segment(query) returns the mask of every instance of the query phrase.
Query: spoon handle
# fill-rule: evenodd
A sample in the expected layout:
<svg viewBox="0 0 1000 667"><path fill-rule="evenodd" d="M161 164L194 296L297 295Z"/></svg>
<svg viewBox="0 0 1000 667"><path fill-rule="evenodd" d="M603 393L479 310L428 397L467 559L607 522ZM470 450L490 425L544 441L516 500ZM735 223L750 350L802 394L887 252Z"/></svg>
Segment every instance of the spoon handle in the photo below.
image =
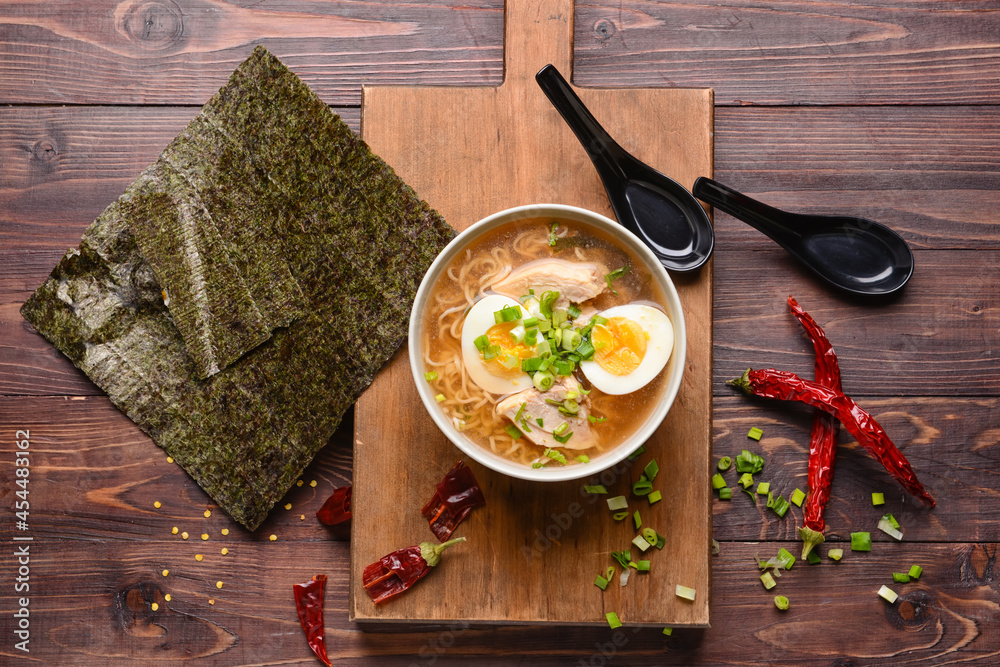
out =
<svg viewBox="0 0 1000 667"><path fill-rule="evenodd" d="M542 68L535 76L537 83L553 105L573 131L591 159L607 187L611 178L611 183L620 184L624 182L625 177L618 163L626 153L603 128L594 117L565 80L555 66L549 64Z"/></svg>
<svg viewBox="0 0 1000 667"><path fill-rule="evenodd" d="M706 177L700 177L695 181L692 191L697 198L741 220L782 244L791 235L798 235L784 219L787 214L783 211L776 209Z"/></svg>

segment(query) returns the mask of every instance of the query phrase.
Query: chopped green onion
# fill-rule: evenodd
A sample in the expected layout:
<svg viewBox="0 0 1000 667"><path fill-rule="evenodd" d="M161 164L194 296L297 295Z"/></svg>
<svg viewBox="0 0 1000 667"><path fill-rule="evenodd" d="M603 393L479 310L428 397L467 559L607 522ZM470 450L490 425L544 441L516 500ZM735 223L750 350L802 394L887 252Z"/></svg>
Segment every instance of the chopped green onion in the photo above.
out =
<svg viewBox="0 0 1000 667"><path fill-rule="evenodd" d="M628 265L615 270L606 275L605 278L607 285L609 289L613 294L617 295L619 293L612 287L612 281L623 276L628 270Z"/></svg>
<svg viewBox="0 0 1000 667"><path fill-rule="evenodd" d="M743 473L743 475L739 478L738 483L745 489L747 489L753 485L754 481L752 475L749 473Z"/></svg>
<svg viewBox="0 0 1000 667"><path fill-rule="evenodd" d="M494 313L495 324L500 324L519 320L522 316L522 314L520 306L513 306L505 305L504 307Z"/></svg>
<svg viewBox="0 0 1000 667"><path fill-rule="evenodd" d="M514 421L516 422L520 421L525 412L526 406L526 402L522 402L516 414L515 413Z"/></svg>
<svg viewBox="0 0 1000 667"><path fill-rule="evenodd" d="M795 504L796 506L801 507L802 503L806 496L800 489L796 488L791 495L791 502Z"/></svg>
<svg viewBox="0 0 1000 667"><path fill-rule="evenodd" d="M780 610L784 611L789 609L789 602L788 598L784 596L779 595L774 597L774 602L775 606Z"/></svg>
<svg viewBox="0 0 1000 667"><path fill-rule="evenodd" d="M906 573L898 573L894 572L892 575L893 581L896 583L908 583L910 580L910 576Z"/></svg>
<svg viewBox="0 0 1000 667"><path fill-rule="evenodd" d="M616 613L612 611L605 614L608 623L611 629L616 629L622 627L622 623Z"/></svg>
<svg viewBox="0 0 1000 667"><path fill-rule="evenodd" d="M635 530L639 530L642 526L642 522L640 514L637 509L633 514L633 521Z"/></svg>
<svg viewBox="0 0 1000 667"><path fill-rule="evenodd" d="M546 360L539 356L522 359L521 362L521 369L528 373L533 373L542 370L543 364L546 364Z"/></svg>
<svg viewBox="0 0 1000 667"><path fill-rule="evenodd" d="M476 338L473 341L476 348L482 353L489 344L489 339L487 335L483 334Z"/></svg>
<svg viewBox="0 0 1000 667"><path fill-rule="evenodd" d="M827 554L829 558L835 561L839 561L843 556L843 549L836 548L834 549L830 549Z"/></svg>
<svg viewBox="0 0 1000 667"><path fill-rule="evenodd" d="M536 355L543 358L548 358L552 354L551 350L551 346L548 340L543 339L536 344L535 351ZM538 370L545 370L548 366L544 366Z"/></svg>
<svg viewBox="0 0 1000 667"><path fill-rule="evenodd" d="M544 426L544 422L543 418L538 418L535 420L539 427L543 427Z"/></svg>
<svg viewBox="0 0 1000 667"><path fill-rule="evenodd" d="M532 377L533 384L537 390L541 392L548 391L554 385L554 378L553 374L547 371L537 371Z"/></svg>
<svg viewBox="0 0 1000 667"><path fill-rule="evenodd" d="M773 576L770 572L765 572L759 577L766 590L770 590L776 586L776 582Z"/></svg>
<svg viewBox="0 0 1000 667"><path fill-rule="evenodd" d="M821 558L816 550L810 550L807 555L806 558L809 564L812 565L818 564L821 562Z"/></svg>
<svg viewBox="0 0 1000 667"><path fill-rule="evenodd" d="M898 541L901 541L903 537L903 533L892 525L884 516L878 521L877 527L883 532L889 535Z"/></svg>
<svg viewBox="0 0 1000 667"><path fill-rule="evenodd" d="M540 320L536 317L528 317L523 320L522 325L527 329L533 328L538 326Z"/></svg>
<svg viewBox="0 0 1000 667"><path fill-rule="evenodd" d="M593 344L588 339L584 339L576 349L576 352L580 355L581 359L588 360L592 358L595 351Z"/></svg>
<svg viewBox="0 0 1000 667"><path fill-rule="evenodd" d="M594 584L602 590L606 590L609 580L600 575L595 578Z"/></svg>
<svg viewBox="0 0 1000 667"><path fill-rule="evenodd" d="M773 508L774 504L774 499L773 492L769 491L767 495L766 506L766 508L770 509Z"/></svg>
<svg viewBox="0 0 1000 667"><path fill-rule="evenodd" d="M717 490L727 486L726 482L720 473L713 474L711 481L713 490Z"/></svg>
<svg viewBox="0 0 1000 667"><path fill-rule="evenodd" d="M756 427L752 427L749 431L747 435L748 438L758 441L762 438L763 432L760 428Z"/></svg>
<svg viewBox="0 0 1000 667"><path fill-rule="evenodd" d="M503 428L512 439L517 440L523 435L521 431L513 424L508 424Z"/></svg>
<svg viewBox="0 0 1000 667"><path fill-rule="evenodd" d="M553 361L552 366L557 375L567 376L572 374L575 368L575 364L571 361L557 359Z"/></svg>
<svg viewBox="0 0 1000 667"><path fill-rule="evenodd" d="M891 604L894 604L898 598L898 594L891 589L884 585L878 590L878 595L887 601Z"/></svg>
<svg viewBox="0 0 1000 667"><path fill-rule="evenodd" d="M551 319L553 326L560 327L568 321L568 312L562 308L553 308Z"/></svg>
<svg viewBox="0 0 1000 667"><path fill-rule="evenodd" d="M543 463L539 461L534 461L531 466L534 469L539 469L544 467L544 463Z"/></svg>
<svg viewBox="0 0 1000 667"><path fill-rule="evenodd" d="M581 454L575 457L576 462L577 461L585 464L590 462L590 457L584 454Z"/></svg>
<svg viewBox="0 0 1000 667"><path fill-rule="evenodd" d="M851 534L851 551L871 551L871 543L872 545L871 537L869 532L855 532Z"/></svg>
<svg viewBox="0 0 1000 667"><path fill-rule="evenodd" d="M646 551L652 546L641 536L637 536L633 538L632 543L634 545L642 552Z"/></svg>
<svg viewBox="0 0 1000 667"><path fill-rule="evenodd" d="M900 529L901 527L899 523L891 513L886 513L882 518L886 520L893 528Z"/></svg>
<svg viewBox="0 0 1000 667"><path fill-rule="evenodd" d="M615 551L611 553L612 558L623 568L627 568L628 564L631 560L631 555L630 551Z"/></svg>
<svg viewBox="0 0 1000 667"><path fill-rule="evenodd" d="M603 417L596 417L592 415L588 415L588 421L593 424L603 423L607 421L607 417L601 416Z"/></svg>
<svg viewBox="0 0 1000 667"><path fill-rule="evenodd" d="M585 492L589 494L607 494L606 486L602 485L585 485L584 488Z"/></svg>
<svg viewBox="0 0 1000 667"><path fill-rule="evenodd" d="M913 579L919 579L922 573L922 567L917 565L912 565L909 570L908 575Z"/></svg>
<svg viewBox="0 0 1000 667"><path fill-rule="evenodd" d="M609 510L615 511L619 510L623 510L627 509L628 505L627 500L625 496L621 495L607 499L607 503Z"/></svg>
<svg viewBox="0 0 1000 667"><path fill-rule="evenodd" d="M424 376L426 381L432 382L438 379L438 373L435 371L425 372Z"/></svg>
<svg viewBox="0 0 1000 667"><path fill-rule="evenodd" d="M647 479L651 481L654 480L659 470L657 462L654 460L650 460L644 468L644 472Z"/></svg>
<svg viewBox="0 0 1000 667"><path fill-rule="evenodd" d="M565 455L557 450L551 448L547 448L543 453L543 456L547 457L561 464L561 465L565 465L567 461Z"/></svg>
<svg viewBox="0 0 1000 667"><path fill-rule="evenodd" d="M790 508L789 502L780 495L772 502L771 509L781 518L783 518Z"/></svg>
<svg viewBox="0 0 1000 667"><path fill-rule="evenodd" d="M764 465L764 459L760 456L756 455L749 451L744 449L741 454L736 457L735 462L737 472L755 474L761 471Z"/></svg>
<svg viewBox="0 0 1000 667"><path fill-rule="evenodd" d="M568 314L570 318L575 319L581 315L581 311L578 306L574 304L570 304L567 310Z"/></svg>
<svg viewBox="0 0 1000 667"><path fill-rule="evenodd" d="M606 570L603 576L609 581L611 581L615 573L615 567L611 564Z"/></svg>
<svg viewBox="0 0 1000 667"><path fill-rule="evenodd" d="M696 594L696 590L679 584L677 584L675 588L675 596L694 602Z"/></svg>
<svg viewBox="0 0 1000 667"><path fill-rule="evenodd" d="M632 490L635 495L640 496L647 495L652 492L652 483L643 476L636 482L632 485Z"/></svg>
<svg viewBox="0 0 1000 667"><path fill-rule="evenodd" d="M572 436L573 432L571 431L564 434L559 435L553 434L553 439L562 444L566 444Z"/></svg>
<svg viewBox="0 0 1000 667"><path fill-rule="evenodd" d="M872 492L872 506L879 506L884 505L885 501L884 497L884 493L878 492Z"/></svg>
<svg viewBox="0 0 1000 667"><path fill-rule="evenodd" d="M559 409L560 412L574 416L578 414L580 406L575 400L570 399L566 398L562 403Z"/></svg>
<svg viewBox="0 0 1000 667"><path fill-rule="evenodd" d="M760 482L757 486L756 493L759 495L765 495L769 493L770 483L768 482Z"/></svg>
<svg viewBox="0 0 1000 667"><path fill-rule="evenodd" d="M500 345L487 345L482 351L483 359L488 361L496 357L501 350Z"/></svg>
<svg viewBox="0 0 1000 667"><path fill-rule="evenodd" d="M727 471L731 467L732 463L731 457L727 456L723 456L719 461L717 465L718 470L722 472Z"/></svg>
<svg viewBox="0 0 1000 667"><path fill-rule="evenodd" d="M718 490L719 494L719 500L731 500L732 496L732 489L727 486Z"/></svg>
<svg viewBox="0 0 1000 667"><path fill-rule="evenodd" d="M662 631L662 634L667 636L671 636L672 634L672 627L664 627Z"/></svg>
<svg viewBox="0 0 1000 667"><path fill-rule="evenodd" d="M626 510L623 511L615 512L612 516L615 521L621 521L625 519L625 518L629 516L629 512Z"/></svg>
<svg viewBox="0 0 1000 667"><path fill-rule="evenodd" d="M545 291L539 300L539 310L541 314L547 318L551 318L552 314L552 306L558 299L561 294L557 291Z"/></svg>
<svg viewBox="0 0 1000 667"><path fill-rule="evenodd" d="M719 555L721 552L721 548L720 544L717 540L713 538L711 542L712 544L712 555Z"/></svg>
<svg viewBox="0 0 1000 667"><path fill-rule="evenodd" d="M636 449L633 453L628 456L628 460L634 460L640 456L640 455L646 451L644 445L640 445L640 447Z"/></svg>
<svg viewBox="0 0 1000 667"><path fill-rule="evenodd" d="M527 332L525 328L521 323L510 330L509 334L515 343L524 343L526 338Z"/></svg>
<svg viewBox="0 0 1000 667"><path fill-rule="evenodd" d="M650 505L654 504L662 499L661 493L658 489L648 494L647 499ZM720 492L721 495L721 489Z"/></svg>
<svg viewBox="0 0 1000 667"><path fill-rule="evenodd" d="M796 560L794 556L785 548L781 548L778 553L777 558L782 565L784 569L788 570L792 569Z"/></svg>
<svg viewBox="0 0 1000 667"><path fill-rule="evenodd" d="M637 571L642 572L648 572L650 569L650 560L638 560L637 563Z"/></svg>
<svg viewBox="0 0 1000 667"><path fill-rule="evenodd" d="M556 230L558 229L559 223L555 221L551 223L549 234L548 241L549 246L552 247L556 246L558 239L556 235Z"/></svg>
<svg viewBox="0 0 1000 667"><path fill-rule="evenodd" d="M665 541L666 541L664 536L658 534L656 543L654 545L657 549L662 550L665 545Z"/></svg>
<svg viewBox="0 0 1000 667"><path fill-rule="evenodd" d="M651 545L655 544L658 538L658 534L652 527L647 527L642 530L642 535L643 539L647 541Z"/></svg>
<svg viewBox="0 0 1000 667"><path fill-rule="evenodd" d="M563 335L561 346L565 351L574 351L583 341L582 337L577 331L569 331Z"/></svg>

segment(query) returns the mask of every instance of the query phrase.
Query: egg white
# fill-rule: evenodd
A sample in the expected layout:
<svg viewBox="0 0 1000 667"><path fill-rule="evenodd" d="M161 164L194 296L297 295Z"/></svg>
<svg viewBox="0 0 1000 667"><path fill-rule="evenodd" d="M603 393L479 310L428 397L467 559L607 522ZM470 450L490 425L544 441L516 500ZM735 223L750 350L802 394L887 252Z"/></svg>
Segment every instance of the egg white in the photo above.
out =
<svg viewBox="0 0 1000 667"><path fill-rule="evenodd" d="M597 314L607 319L614 317L623 317L635 321L648 335L646 354L636 369L627 375L614 375L603 368L594 360L583 361L579 364L581 370L593 386L606 394L615 395L627 394L636 391L646 385L662 371L671 355L674 341L674 332L672 324L664 312L651 306L639 304L627 304L610 308Z"/></svg>
<svg viewBox="0 0 1000 667"><path fill-rule="evenodd" d="M485 391L494 394L503 395L523 390L533 386L531 377L525 372L521 371L517 377L512 380L492 374L483 361L481 355L474 342L476 338L486 333L489 328L495 325L494 312L500 310L505 306L520 306L517 300L501 295L489 295L474 304L466 315L462 329L461 342L463 362L472 381Z"/></svg>

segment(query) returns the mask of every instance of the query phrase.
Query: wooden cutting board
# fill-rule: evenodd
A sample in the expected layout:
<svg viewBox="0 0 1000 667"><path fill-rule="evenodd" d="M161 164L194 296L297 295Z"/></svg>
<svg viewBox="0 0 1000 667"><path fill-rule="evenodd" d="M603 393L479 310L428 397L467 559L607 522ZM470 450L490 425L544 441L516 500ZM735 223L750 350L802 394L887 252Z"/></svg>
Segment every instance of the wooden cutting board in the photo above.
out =
<svg viewBox="0 0 1000 667"><path fill-rule="evenodd" d="M396 548L434 540L420 511L443 475L462 455L435 427L417 396L404 349L380 374L356 405L350 611L352 620L368 622L427 622L604 624L606 611L615 611L626 625L707 626L709 622L712 309L712 262L696 274L673 274L686 314L688 353L684 383L667 418L633 468L607 471L601 476L612 495L624 494L650 458L657 459L661 472L655 481L665 500L651 506L643 499L630 498L630 509L639 509L644 523L668 538L663 551L650 550L651 573L633 573L625 589L615 580L603 593L592 581L612 563L609 552L627 548L635 534L630 521L614 523L602 497L584 495L581 482L543 484L509 479L472 463L488 504L473 511L456 533L469 539L445 553L441 565L407 594L376 608L361 586L363 567ZM571 81L574 6L572 0L538 3L531 0L507 0L505 12L505 78L498 88L364 87L361 134L373 150L459 231L489 214L516 205L539 203L572 204L613 217L603 186L586 153L534 81L534 72L551 62ZM713 175L713 93L703 89L578 89L580 97L611 134L630 152L690 188L697 175ZM675 597L677 583L697 590L694 603Z"/></svg>

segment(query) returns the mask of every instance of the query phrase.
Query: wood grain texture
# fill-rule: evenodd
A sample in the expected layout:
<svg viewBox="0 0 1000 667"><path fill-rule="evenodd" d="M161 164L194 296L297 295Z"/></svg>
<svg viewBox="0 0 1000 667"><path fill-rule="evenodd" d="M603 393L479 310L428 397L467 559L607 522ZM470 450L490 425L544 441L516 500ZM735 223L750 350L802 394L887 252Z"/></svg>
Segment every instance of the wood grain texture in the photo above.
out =
<svg viewBox="0 0 1000 667"><path fill-rule="evenodd" d="M870 3L843 0L819 3L797 0L761 3L750 0L711 0L694 2L599 2L578 6L576 50L578 85L605 85L609 78L624 86L714 87L719 105L772 104L996 104L1000 99L1000 80L994 75L1000 66L1000 9L990 0L936 0L916 3L901 1Z"/></svg>
<svg viewBox="0 0 1000 667"><path fill-rule="evenodd" d="M613 587L603 593L590 583L609 563L609 553L627 547L635 533L609 521L580 522L581 511L601 499L581 497L577 482L542 484L512 479L472 464L488 505L474 511L460 532L470 541L447 554L437 589L422 588L386 605L375 606L361 587L359 572L393 548L427 540L426 525L385 519L400 507L421 507L460 454L435 426L418 399L405 350L384 369L356 405L354 519L352 534L353 619L375 621L461 620L465 621L603 624L607 608L617 608L641 624L708 625L707 596L686 603L672 594L677 583L707 591L709 526L707 487L688 481L680 502L643 506L644 522L670 538L664 550L655 555L663 576L625 588ZM534 82L534 74L548 62L570 75L573 1L537 5L529 0L507 0L505 82L497 88L365 88L362 112L362 136L424 199L458 229L510 206L543 203L570 204L612 215L599 180L582 147ZM614 136L634 138L625 147L688 186L698 174L711 172L711 90L580 90L583 101ZM649 442L640 466L653 457L686 481L707 476L711 415L711 264L701 271L675 279L684 312L688 345L684 379L671 412ZM623 465L606 485L623 491L640 474ZM643 136L661 136L661 141L636 141ZM401 481L386 488L385 479Z"/></svg>

